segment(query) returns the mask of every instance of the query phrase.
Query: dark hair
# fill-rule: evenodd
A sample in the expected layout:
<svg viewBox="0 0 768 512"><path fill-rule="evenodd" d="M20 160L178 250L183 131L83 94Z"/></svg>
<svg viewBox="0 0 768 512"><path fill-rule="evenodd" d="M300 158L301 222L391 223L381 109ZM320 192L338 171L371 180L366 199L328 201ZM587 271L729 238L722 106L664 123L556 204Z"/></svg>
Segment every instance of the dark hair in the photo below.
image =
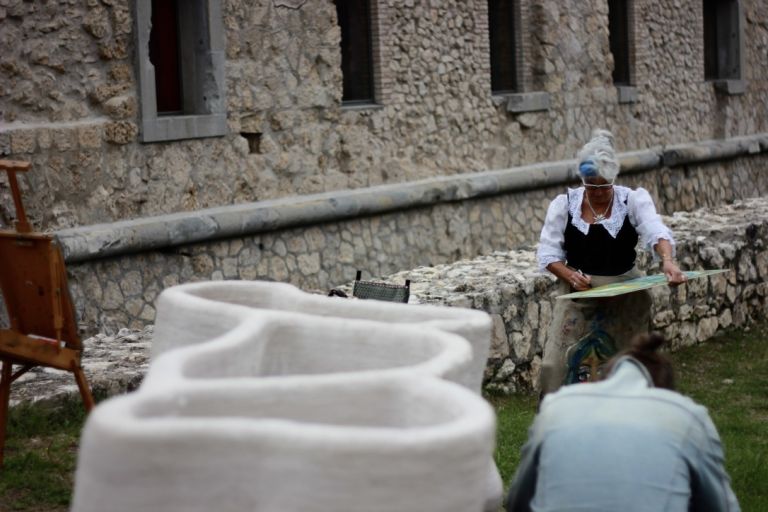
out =
<svg viewBox="0 0 768 512"><path fill-rule="evenodd" d="M623 356L630 356L643 364L648 371L653 381L655 387L670 389L675 391L675 379L674 370L670 359L662 353L656 351L666 344L666 339L661 333L655 332L650 333L637 335L632 341L629 348L621 352L610 361L604 375L609 375L618 357Z"/></svg>

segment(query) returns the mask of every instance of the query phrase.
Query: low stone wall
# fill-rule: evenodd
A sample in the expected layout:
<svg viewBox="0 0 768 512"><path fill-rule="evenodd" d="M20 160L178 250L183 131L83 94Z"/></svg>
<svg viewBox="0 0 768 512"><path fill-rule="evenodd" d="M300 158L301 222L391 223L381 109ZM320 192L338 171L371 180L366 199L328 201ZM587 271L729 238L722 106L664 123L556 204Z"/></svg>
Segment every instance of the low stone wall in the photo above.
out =
<svg viewBox="0 0 768 512"><path fill-rule="evenodd" d="M663 287L653 288L653 325L669 338L673 349L703 341L722 329L744 325L758 318L764 318L768 310L768 197L735 202L718 208L679 213L665 219L677 238L678 259L686 270L728 268L731 272L695 280L673 290ZM556 287L554 277L537 273L534 250L516 250L434 267L423 267L389 276L387 281L400 282L410 278L412 294L419 302L481 309L491 314L494 320L493 340L485 377L486 388L506 393L534 389L540 368L542 349L551 319ZM658 272L646 252L639 259L639 268Z"/></svg>
<svg viewBox="0 0 768 512"><path fill-rule="evenodd" d="M675 214L664 219L674 231L678 244L678 256L685 269L731 268L732 272L690 282L672 291L663 287L653 289L654 300L653 317L654 326L670 338L673 348L695 344L730 326L743 326L756 319L764 318L768 312L768 198L754 198L715 208ZM507 393L531 391L538 377L542 348L551 316L555 292L554 278L537 272L534 250L525 249L505 252L433 267L421 267L391 275L385 279L396 284L410 278L413 301L418 302L479 309L492 314L494 325L491 353L486 369L485 384L486 389ZM141 330L122 329L115 335L98 334L86 340L83 364L89 380L97 392L112 394L132 389L140 382L147 366L153 331L151 325ZM50 369L36 368L19 379L12 388L12 403L52 398L77 391L71 374ZM649 268L649 256L643 252L640 257L640 268Z"/></svg>
<svg viewBox="0 0 768 512"><path fill-rule="evenodd" d="M549 201L575 180L574 161L555 161L517 168L437 178L415 182L247 204L63 230L57 233L65 252L75 304L84 334L113 333L124 327L139 329L154 322L154 300L162 289L175 284L199 280L244 279L288 282L306 290L327 290L353 278L358 268L368 275L385 275L405 269L442 264L536 242ZM714 206L737 199L768 194L768 134L622 153L620 183L648 189L662 213Z"/></svg>
<svg viewBox="0 0 768 512"><path fill-rule="evenodd" d="M142 330L120 329L115 335L98 334L83 341L85 347L82 359L82 364L93 393L98 397L110 396L134 390L139 386L148 368L154 328L151 324ZM11 387L10 403L13 406L23 402L46 402L55 404L67 396L80 397L77 385L72 373L50 368L36 366L16 380Z"/></svg>

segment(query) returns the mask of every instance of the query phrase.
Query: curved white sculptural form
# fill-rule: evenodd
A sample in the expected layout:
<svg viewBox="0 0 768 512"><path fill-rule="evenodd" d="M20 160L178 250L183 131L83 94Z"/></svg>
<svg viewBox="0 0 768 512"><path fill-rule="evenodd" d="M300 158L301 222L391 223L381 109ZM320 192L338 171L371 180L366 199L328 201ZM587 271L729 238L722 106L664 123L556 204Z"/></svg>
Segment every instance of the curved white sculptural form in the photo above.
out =
<svg viewBox="0 0 768 512"><path fill-rule="evenodd" d="M383 326L377 322L257 310L244 309L241 323L233 324L233 329L208 342L174 349L155 357L141 389L189 388L220 386L241 386L245 379L265 379L290 376L314 377L313 381L330 378L337 379L342 373L355 377L386 377L392 374L424 374L460 383L465 380L472 358L472 349L463 337L429 328L414 328L397 324Z"/></svg>
<svg viewBox="0 0 768 512"><path fill-rule="evenodd" d="M471 393L456 385L441 380L402 376L391 380L312 383L299 379L237 389L184 392L152 396L130 395L104 403L89 422L81 450L73 511L201 511L234 512L251 511L280 512L297 511L334 512L345 510L380 512L425 511L479 511L484 505L487 463L492 451L493 413Z"/></svg>
<svg viewBox="0 0 768 512"><path fill-rule="evenodd" d="M232 511L446 511L467 512L493 509L501 500L501 482L491 458L495 431L493 410L474 392L479 390L475 346L487 352L490 322L484 312L310 296L288 285L274 283L214 282L185 285L166 290L159 299L153 362L138 392L108 401L98 407L87 422L80 448L73 512L148 510L163 512Z"/></svg>
<svg viewBox="0 0 768 512"><path fill-rule="evenodd" d="M222 318L233 318L237 313L228 307L233 305L279 313L296 313L341 319L362 319L388 323L419 324L458 334L469 341L472 347L472 362L461 382L480 394L483 374L490 349L491 320L486 313L476 310L425 305L414 305L365 300L349 300L306 293L289 284L257 281L216 281L181 285L164 290L157 301L157 315L152 348L153 357L175 347L194 344L217 336L231 327ZM215 308L217 314L207 314Z"/></svg>

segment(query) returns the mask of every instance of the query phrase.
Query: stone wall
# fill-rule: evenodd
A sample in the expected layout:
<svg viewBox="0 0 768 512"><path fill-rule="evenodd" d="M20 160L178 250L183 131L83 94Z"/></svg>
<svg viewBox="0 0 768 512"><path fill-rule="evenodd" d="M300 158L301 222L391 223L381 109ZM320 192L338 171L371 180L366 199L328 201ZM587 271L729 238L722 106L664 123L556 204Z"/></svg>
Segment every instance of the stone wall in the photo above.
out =
<svg viewBox="0 0 768 512"><path fill-rule="evenodd" d="M653 325L670 337L674 348L700 342L723 329L743 326L754 320L765 319L768 309L768 198L735 201L732 205L676 214L666 220L676 233L680 261L684 269L731 268L730 273L692 281L674 291L662 287L654 289ZM552 277L536 272L535 254L531 249L499 252L477 258L434 267L421 267L391 275L386 280L401 284L404 279L412 279L412 300L416 302L481 309L492 315L494 326L491 355L486 369L485 384L487 389L504 392L531 390L538 374L545 330L550 321L555 288ZM90 383L98 393L113 394L133 389L139 384L147 368L154 327L150 325L141 330L120 329L115 335L100 333L84 341L83 364ZM78 394L70 373L36 368L20 378L19 384L12 387L12 403L45 399L58 399L64 394ZM648 258L641 255L641 267L649 268Z"/></svg>
<svg viewBox="0 0 768 512"><path fill-rule="evenodd" d="M727 268L732 272L694 280L673 290L662 287L651 289L654 300L652 316L654 328L664 333L670 341L673 349L698 343L731 326L743 326L768 314L768 198L756 198L719 207L676 213L665 220L676 235L678 258L684 270ZM554 298L558 293L554 277L537 272L534 250L514 250L429 268L425 267L397 273L387 278L391 283L411 279L411 293L419 302L480 309L490 313L494 320L494 333L485 382L488 389L506 392L532 389L540 371L542 348L551 319ZM639 259L639 268L658 273L645 252Z"/></svg>
<svg viewBox="0 0 768 512"><path fill-rule="evenodd" d="M524 35L526 86L549 95L548 111L508 113L506 98L490 95L486 0L376 0L377 106L352 109L341 105L340 33L332 0L221 0L226 47L227 136L150 144L139 142L139 96L135 70L136 34L133 3L126 0L71 2L4 0L0 3L0 68L4 78L0 93L0 155L33 161L33 172L21 179L31 220L37 229L49 230L296 195L354 188L570 158L597 125L614 130L621 150L768 132L768 5L760 0L743 0L744 77L747 90L738 96L721 93L703 78L701 1L695 0L634 1L636 102L620 104L612 79L605 0L523 1L527 20ZM3 199L0 221L7 223L12 214ZM2 181L0 195L8 197Z"/></svg>
<svg viewBox="0 0 768 512"><path fill-rule="evenodd" d="M147 242L141 251L104 257L110 250L138 239L136 231L123 232L109 225L86 228L81 236L60 234L65 247L77 245L92 252L79 262L68 264L71 288L83 331L112 333L123 327L138 329L154 320L154 300L165 287L189 281L216 279L256 279L288 282L308 290L326 290L353 279L358 268L371 276L386 275L403 269L441 264L536 243L549 201L566 186L558 185L461 200L468 192L460 185L438 181L416 188L415 206L366 214L365 204L352 200L347 217L315 224L311 222L319 204L340 204L341 196L325 197L296 206L303 216L296 224L275 230L279 220L297 214L289 209L281 210L273 203L264 211L263 230L217 239L212 229L223 224L223 219L209 218L206 212L171 227L149 225L145 231L169 231L167 235ZM655 196L662 212L720 204L725 201L768 193L767 157L754 156L734 162L717 162L631 174L621 180L629 185L646 187ZM186 230L206 241L173 245L173 238ZM409 193L405 186L377 199L386 206ZM250 223L243 212L233 212L230 219L236 226ZM116 232L115 236L99 238L100 230ZM442 203L441 196L451 200Z"/></svg>
<svg viewBox="0 0 768 512"><path fill-rule="evenodd" d="M709 158L706 140L764 139L768 128L768 6L757 0L742 1L745 94L725 94L703 78L701 3L695 0L634 1L636 102L620 103L611 76L605 0L523 3L527 20L524 41L525 88L548 95L549 110L509 113L506 97L490 95L486 0L376 0L375 9L377 105L352 108L341 104L340 32L331 0L221 0L225 44L228 134L222 137L155 143L140 143L134 3L127 0L68 2L0 0L0 66L4 79L0 88L0 156L33 161L33 170L20 178L30 220L37 230L113 230L95 223L152 220L154 215L188 215L174 227L197 232L187 240L152 244L125 238L86 250L87 257L68 260L77 309L85 332L143 326L152 321L154 297L167 285L198 279L275 279L322 291L350 279L358 268L377 276L421 265L440 264L535 242L549 200L565 185L546 180L560 159L573 156L595 125L614 130L619 148L656 152L656 163L623 178L627 185L648 187L662 212L669 213L767 193L765 142L752 140L740 153ZM396 209L365 210L332 219L303 217L286 223L270 210L276 198L312 205L323 190L325 204L376 185L421 188L424 198ZM260 229L224 236L210 222L209 208L257 203L265 214ZM466 196L463 183L490 170L527 176L525 185ZM0 225L14 218L4 177L0 177ZM677 143L704 143L700 160L694 147L678 160L673 149ZM131 250L110 251L124 244ZM419 179L432 180L424 189Z"/></svg>

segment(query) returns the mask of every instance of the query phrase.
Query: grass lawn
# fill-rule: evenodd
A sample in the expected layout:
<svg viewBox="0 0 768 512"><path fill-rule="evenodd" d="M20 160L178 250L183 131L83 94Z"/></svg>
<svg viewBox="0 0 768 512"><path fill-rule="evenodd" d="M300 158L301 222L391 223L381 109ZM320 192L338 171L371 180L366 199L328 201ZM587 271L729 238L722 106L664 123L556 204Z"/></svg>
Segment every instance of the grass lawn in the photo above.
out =
<svg viewBox="0 0 768 512"><path fill-rule="evenodd" d="M751 327L748 331L738 330L710 339L706 343L672 353L677 373L678 386L682 392L708 408L724 444L727 468L732 480L732 485L744 512L768 512L768 322ZM527 436L527 429L534 417L536 399L525 395L491 399L498 413L498 427L496 460L506 486L510 481L519 462L519 451Z"/></svg>
<svg viewBox="0 0 768 512"><path fill-rule="evenodd" d="M727 467L744 512L762 512L768 510L768 323L750 327L750 331L735 331L673 354L681 390L709 409L725 446ZM39 512L45 511L62 512L67 511L72 489L78 437L85 416L80 401L75 398L56 408L37 405L12 408L8 429L5 466L0 475L0 512L24 511ZM492 397L498 415L497 461L504 480L508 484L519 461L519 453L534 415L537 398L530 396Z"/></svg>
<svg viewBox="0 0 768 512"><path fill-rule="evenodd" d="M14 407L11 411L8 423L4 466L0 474L0 512L23 511L40 512L44 511L67 512L73 486L79 434L85 419L85 412L79 398L67 399L61 406L25 405Z"/></svg>

